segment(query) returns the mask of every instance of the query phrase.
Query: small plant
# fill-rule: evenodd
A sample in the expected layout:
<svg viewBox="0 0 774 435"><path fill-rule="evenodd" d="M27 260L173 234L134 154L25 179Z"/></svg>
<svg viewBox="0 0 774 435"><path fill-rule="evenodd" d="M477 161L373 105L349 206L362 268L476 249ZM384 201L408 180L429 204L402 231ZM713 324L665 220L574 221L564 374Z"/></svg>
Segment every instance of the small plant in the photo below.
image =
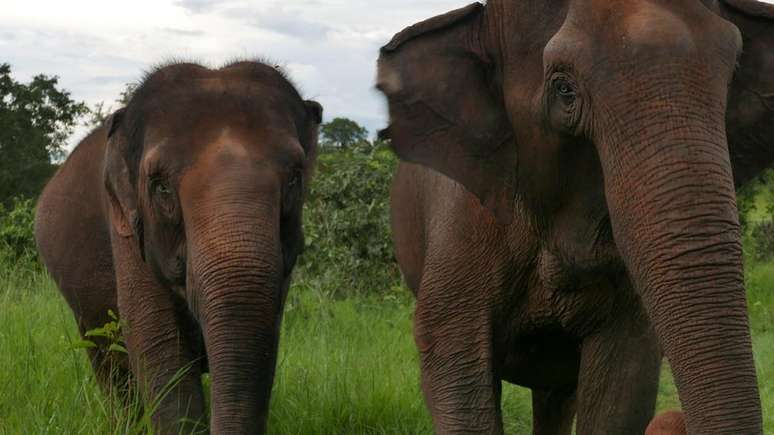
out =
<svg viewBox="0 0 774 435"><path fill-rule="evenodd" d="M116 352L126 354L127 350L122 332L122 323L116 314L112 310L108 310L108 315L111 320L101 327L92 329L84 333L85 337L99 337L103 339L109 344L107 348L108 352ZM81 339L73 344L73 348L79 349L82 348L94 348L98 347L94 341L86 339Z"/></svg>

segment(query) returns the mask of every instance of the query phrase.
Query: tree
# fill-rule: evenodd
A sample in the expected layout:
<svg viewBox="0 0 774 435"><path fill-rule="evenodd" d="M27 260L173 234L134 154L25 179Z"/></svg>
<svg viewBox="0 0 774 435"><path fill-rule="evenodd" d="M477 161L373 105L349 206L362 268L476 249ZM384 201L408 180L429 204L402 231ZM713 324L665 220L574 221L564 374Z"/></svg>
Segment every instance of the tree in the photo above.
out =
<svg viewBox="0 0 774 435"><path fill-rule="evenodd" d="M360 294L385 294L400 283L400 275L393 252L393 247L390 237L390 181L397 166L397 158L384 142L378 142L369 148L330 149L319 155L314 179L310 184L304 214L305 251L299 262L297 273L299 278L325 294L337 297L345 297Z"/></svg>
<svg viewBox="0 0 774 435"><path fill-rule="evenodd" d="M88 117L84 123L84 126L91 128L95 128L102 125L105 122L112 112L112 105L106 108L104 101L97 103L90 109Z"/></svg>
<svg viewBox="0 0 774 435"><path fill-rule="evenodd" d="M0 64L0 203L9 204L12 197L21 196L30 198L37 196L45 183L55 170L54 162L64 157L66 140L72 133L80 118L90 111L84 103L72 100L69 92L58 89L58 76L51 77L44 75L37 75L27 84L17 82L11 76L11 67L7 64Z"/></svg>
<svg viewBox="0 0 774 435"><path fill-rule="evenodd" d="M321 145L324 147L339 148L346 149L358 145L367 144L368 130L350 119L344 118L335 118L335 119L321 126L321 132L322 136Z"/></svg>
<svg viewBox="0 0 774 435"><path fill-rule="evenodd" d="M95 104L94 106L90 111L89 117L84 124L86 127L96 128L103 124L114 111L113 106L105 107L105 101ZM133 94L138 87L138 83L127 83L120 95L115 101L118 105L119 108L124 107L128 104L131 99Z"/></svg>

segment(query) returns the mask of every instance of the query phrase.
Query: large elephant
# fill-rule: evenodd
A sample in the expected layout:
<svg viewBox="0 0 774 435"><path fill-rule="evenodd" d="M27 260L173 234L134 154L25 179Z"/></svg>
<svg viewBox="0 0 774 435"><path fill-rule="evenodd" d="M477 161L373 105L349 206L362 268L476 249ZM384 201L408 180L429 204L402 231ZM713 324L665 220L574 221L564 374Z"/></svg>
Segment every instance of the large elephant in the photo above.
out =
<svg viewBox="0 0 774 435"><path fill-rule="evenodd" d="M475 4L409 27L382 48L376 85L388 98L391 123L385 133L401 160L392 191L392 223L396 254L405 277L417 297L414 332L420 355L424 393L438 433L502 433L500 386L502 380L532 388L534 434L570 434L575 413L579 434L642 434L654 414L662 349L671 364L690 434L760 434L763 426L748 322L735 189L774 161L774 7L749 0L513 0L489 0L486 5Z"/></svg>
<svg viewBox="0 0 774 435"><path fill-rule="evenodd" d="M76 149L47 186L38 204L35 231L40 254L74 313L82 333L109 322L108 310L115 310L122 320L129 359L122 361L102 346L91 350L93 366L104 383L115 382L116 370L130 370L145 398L162 399L152 419L163 433L186 433L206 427L206 412L201 381L202 371L209 369L212 384L210 430L214 433L262 433L265 427L275 364L282 310L292 270L303 245L301 215L304 187L313 165L322 110L318 102L304 101L289 80L276 68L257 62L239 62L214 70L193 64L172 64L156 70L141 83L128 105L87 137ZM167 395L161 395L167 385L175 385ZM170 383L182 373L179 383Z"/></svg>

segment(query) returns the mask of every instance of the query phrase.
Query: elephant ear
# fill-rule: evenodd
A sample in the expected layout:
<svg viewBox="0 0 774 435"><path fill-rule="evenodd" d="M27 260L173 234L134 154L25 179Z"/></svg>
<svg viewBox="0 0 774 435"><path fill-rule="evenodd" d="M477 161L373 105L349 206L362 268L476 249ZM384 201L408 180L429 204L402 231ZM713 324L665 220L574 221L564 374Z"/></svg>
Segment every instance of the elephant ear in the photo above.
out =
<svg viewBox="0 0 774 435"><path fill-rule="evenodd" d="M311 175L318 151L318 145L319 127L323 119L323 106L318 102L311 100L304 101L304 103L307 114L307 125L302 138L302 145L306 154L305 172L307 176Z"/></svg>
<svg viewBox="0 0 774 435"><path fill-rule="evenodd" d="M727 116L727 131L736 184L740 186L774 163L774 5L753 0L721 0L719 6L720 15L734 24L740 30L743 40L743 49L729 92Z"/></svg>
<svg viewBox="0 0 774 435"><path fill-rule="evenodd" d="M125 109L120 109L108 118L104 125L107 140L104 171L105 186L108 192L111 224L117 234L124 238L136 237L142 254L142 224L137 204L137 193L131 180L129 165L129 146L122 128L125 116Z"/></svg>
<svg viewBox="0 0 774 435"><path fill-rule="evenodd" d="M508 223L512 217L516 190L515 184L517 167L516 150L512 132L501 96L493 85L492 70L482 40L484 16L484 6L476 3L409 27L398 34L382 49L378 65L377 87L386 95L389 105L390 125L381 136L390 139L392 148L402 160L427 166L457 181L476 196L487 209L491 210L500 223Z"/></svg>
<svg viewBox="0 0 774 435"><path fill-rule="evenodd" d="M721 0L727 5L734 9L751 16L760 17L774 20L774 7L770 3L766 3L760 0Z"/></svg>

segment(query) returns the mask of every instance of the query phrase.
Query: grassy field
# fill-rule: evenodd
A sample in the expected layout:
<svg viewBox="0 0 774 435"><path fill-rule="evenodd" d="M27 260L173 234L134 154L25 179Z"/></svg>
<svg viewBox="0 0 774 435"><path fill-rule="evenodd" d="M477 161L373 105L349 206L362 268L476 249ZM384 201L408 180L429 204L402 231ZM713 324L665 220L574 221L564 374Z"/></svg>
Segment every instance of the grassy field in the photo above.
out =
<svg viewBox="0 0 774 435"><path fill-rule="evenodd" d="M361 298L336 301L318 295L314 289L300 284L293 289L287 305L279 363L268 431L272 434L409 434L432 433L430 419L421 399L417 358L411 335L412 302L405 290L396 289L393 295L378 299ZM147 422L131 423L101 395L94 382L83 350L72 349L77 336L73 316L46 275L15 273L6 268L0 276L0 434L147 434ZM754 340L765 414L766 433L774 433L774 271L774 265L750 267L747 275ZM504 413L508 434L531 434L530 396L527 390L507 385L504 391ZM665 368L658 409L677 407L676 391Z"/></svg>

